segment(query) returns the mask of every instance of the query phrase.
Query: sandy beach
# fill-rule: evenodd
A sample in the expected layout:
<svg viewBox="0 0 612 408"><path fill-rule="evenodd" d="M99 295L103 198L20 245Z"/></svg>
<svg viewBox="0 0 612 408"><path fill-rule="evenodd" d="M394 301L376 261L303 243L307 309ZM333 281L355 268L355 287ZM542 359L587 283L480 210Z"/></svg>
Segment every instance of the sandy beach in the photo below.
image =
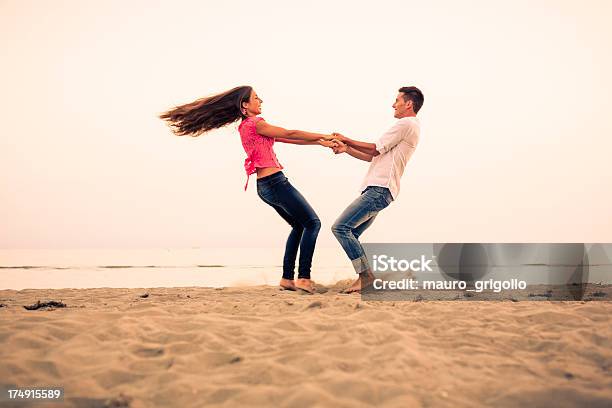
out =
<svg viewBox="0 0 612 408"><path fill-rule="evenodd" d="M0 290L0 361L0 386L64 386L66 399L60 404L40 404L36 406L97 407L111 406L148 407L256 406L295 407L327 406L342 407L365 406L411 407L478 406L605 407L612 405L612 303L608 301L551 302L547 301L442 301L366 302L358 295L337 294L347 282L340 282L313 295L278 290L269 286L224 288L75 289ZM27 310L23 307L40 301L63 301L65 308ZM5 402L3 406L22 406Z"/></svg>

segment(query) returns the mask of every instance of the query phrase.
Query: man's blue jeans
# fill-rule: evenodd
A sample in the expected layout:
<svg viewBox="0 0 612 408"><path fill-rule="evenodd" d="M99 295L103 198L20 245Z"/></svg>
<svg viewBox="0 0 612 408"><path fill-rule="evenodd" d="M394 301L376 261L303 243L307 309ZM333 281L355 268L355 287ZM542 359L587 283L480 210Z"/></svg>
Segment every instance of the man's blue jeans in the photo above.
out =
<svg viewBox="0 0 612 408"><path fill-rule="evenodd" d="M357 199L350 204L339 217L332 227L332 231L354 266L356 273L363 273L369 271L370 269L365 252L358 239L361 234L371 225L380 211L388 206L393 200L392 196L389 189L385 187L375 186L368 186Z"/></svg>

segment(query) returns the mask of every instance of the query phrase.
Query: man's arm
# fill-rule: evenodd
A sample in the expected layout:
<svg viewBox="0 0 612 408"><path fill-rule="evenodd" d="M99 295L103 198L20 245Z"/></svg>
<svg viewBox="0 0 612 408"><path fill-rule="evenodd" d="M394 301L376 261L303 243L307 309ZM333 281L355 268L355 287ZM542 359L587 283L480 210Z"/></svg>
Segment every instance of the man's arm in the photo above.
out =
<svg viewBox="0 0 612 408"><path fill-rule="evenodd" d="M379 153L378 154L377 150L375 155L364 152L356 149L349 145L347 148L346 152L353 157L364 161L371 162L374 156L378 155Z"/></svg>
<svg viewBox="0 0 612 408"><path fill-rule="evenodd" d="M345 143L347 144L355 150L371 156L377 156L380 154L376 148L376 144L372 143L363 142L347 138L346 137ZM348 151L346 152L351 154Z"/></svg>
<svg viewBox="0 0 612 408"><path fill-rule="evenodd" d="M374 156L370 154L360 151L338 140L333 141L336 142L337 146L333 148L334 154L339 154L345 152L355 158L365 161L371 162Z"/></svg>
<svg viewBox="0 0 612 408"><path fill-rule="evenodd" d="M373 157L380 154L376 148L376 144L372 143L363 142L351 139L341 134L337 133L331 134L338 140L350 146L355 150L362 153L369 155ZM347 151L347 153L351 153Z"/></svg>
<svg viewBox="0 0 612 408"><path fill-rule="evenodd" d="M368 143L354 140L340 134L334 133L333 135L339 140L364 153L374 156L388 152L403 140L406 133L406 122L398 122L378 139L376 143Z"/></svg>

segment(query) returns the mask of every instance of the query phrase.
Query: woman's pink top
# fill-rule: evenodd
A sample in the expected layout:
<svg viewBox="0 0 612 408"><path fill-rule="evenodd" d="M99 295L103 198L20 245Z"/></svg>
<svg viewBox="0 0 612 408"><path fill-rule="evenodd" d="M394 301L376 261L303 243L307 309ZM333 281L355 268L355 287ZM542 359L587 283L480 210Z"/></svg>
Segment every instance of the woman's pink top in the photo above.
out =
<svg viewBox="0 0 612 408"><path fill-rule="evenodd" d="M273 149L274 138L269 137L258 134L256 128L256 123L264 118L258 117L248 117L242 121L238 128L241 138L242 144L247 155L244 164L247 176L247 181L245 185L245 192L247 188L250 174L256 173L256 168L269 167L276 167L282 169L284 168L278 161Z"/></svg>

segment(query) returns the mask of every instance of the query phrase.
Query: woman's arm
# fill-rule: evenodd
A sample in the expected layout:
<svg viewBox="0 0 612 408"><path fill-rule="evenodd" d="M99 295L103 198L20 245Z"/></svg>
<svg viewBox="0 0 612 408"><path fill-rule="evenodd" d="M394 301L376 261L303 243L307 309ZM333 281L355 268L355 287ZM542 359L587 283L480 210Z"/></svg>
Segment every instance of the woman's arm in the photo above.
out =
<svg viewBox="0 0 612 408"><path fill-rule="evenodd" d="M274 141L278 142L301 145L313 145L318 143L315 141L310 141L294 139L290 139L278 137L274 139L276 140Z"/></svg>
<svg viewBox="0 0 612 408"><path fill-rule="evenodd" d="M333 139L333 136L328 134L323 134L308 132L297 130L288 130L281 127L274 126L267 123L263 120L259 120L256 125L256 129L258 133L264 136L275 138L289 139L316 142L321 139L329 140Z"/></svg>
<svg viewBox="0 0 612 408"><path fill-rule="evenodd" d="M320 139L316 141L310 141L294 139L279 138L275 138L275 141L285 143L301 145L320 145L326 147L334 147L334 142L328 140L322 139Z"/></svg>

